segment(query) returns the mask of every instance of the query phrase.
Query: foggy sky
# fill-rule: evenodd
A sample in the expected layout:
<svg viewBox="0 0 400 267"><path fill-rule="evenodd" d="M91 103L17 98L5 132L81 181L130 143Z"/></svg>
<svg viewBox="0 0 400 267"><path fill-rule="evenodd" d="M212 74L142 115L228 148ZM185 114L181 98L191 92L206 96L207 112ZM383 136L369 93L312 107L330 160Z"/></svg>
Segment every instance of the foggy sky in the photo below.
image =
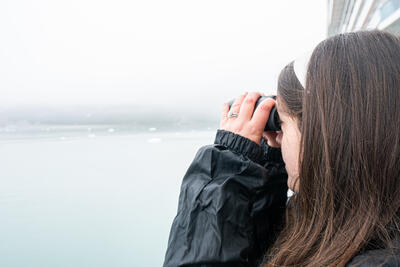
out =
<svg viewBox="0 0 400 267"><path fill-rule="evenodd" d="M63 1L45 0L1 0L0 5L0 107L45 106L98 105L129 105L136 106L147 105L155 108L220 110L223 103L246 91L275 92L277 76L283 67L301 53L309 50L326 37L326 1L317 0L303 1L231 1L208 0L196 1L186 0L178 1L152 0L140 1L116 0L112 1L76 0Z"/></svg>

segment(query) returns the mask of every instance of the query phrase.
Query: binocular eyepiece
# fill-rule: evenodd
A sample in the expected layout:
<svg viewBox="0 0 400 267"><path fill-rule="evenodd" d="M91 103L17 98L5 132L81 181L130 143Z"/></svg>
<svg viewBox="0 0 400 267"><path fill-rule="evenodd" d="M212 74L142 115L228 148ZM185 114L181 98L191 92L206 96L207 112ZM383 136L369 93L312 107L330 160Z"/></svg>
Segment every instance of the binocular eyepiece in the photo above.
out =
<svg viewBox="0 0 400 267"><path fill-rule="evenodd" d="M280 131L281 129L279 116L275 106L271 108L270 114L268 120L264 129L264 131ZM257 107L261 102L267 98L273 98L275 101L276 97L277 96L261 96L257 101L254 108L253 114ZM234 99L228 102L229 106L230 109L235 99Z"/></svg>

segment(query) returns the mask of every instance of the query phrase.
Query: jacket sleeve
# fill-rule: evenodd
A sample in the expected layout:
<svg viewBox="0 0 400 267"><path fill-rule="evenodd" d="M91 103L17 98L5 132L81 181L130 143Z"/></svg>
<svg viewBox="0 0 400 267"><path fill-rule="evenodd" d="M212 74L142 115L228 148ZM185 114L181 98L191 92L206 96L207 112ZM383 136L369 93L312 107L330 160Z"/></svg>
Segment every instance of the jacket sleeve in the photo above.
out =
<svg viewBox="0 0 400 267"><path fill-rule="evenodd" d="M193 266L202 267L217 267L256 266L268 247L274 240L282 223L283 215L287 199L287 176L281 156L280 149L271 148L262 140L261 146L250 140L237 134L219 129L216 135L214 144L201 147L195 156L183 179L180 192L177 214L172 225L163 267Z"/></svg>

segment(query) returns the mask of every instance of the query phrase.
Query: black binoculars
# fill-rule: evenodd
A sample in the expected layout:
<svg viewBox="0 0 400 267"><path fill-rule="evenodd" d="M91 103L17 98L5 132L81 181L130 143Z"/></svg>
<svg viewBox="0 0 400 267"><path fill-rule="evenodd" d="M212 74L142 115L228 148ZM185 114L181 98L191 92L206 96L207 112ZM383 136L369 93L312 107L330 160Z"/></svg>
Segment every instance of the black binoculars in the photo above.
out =
<svg viewBox="0 0 400 267"><path fill-rule="evenodd" d="M271 108L270 114L268 120L264 129L264 131L280 131L281 129L279 116L275 106ZM253 114L257 107L261 102L267 98L273 98L275 101L276 97L277 96L261 96L257 101L254 108ZM228 102L229 106L230 109L235 99L234 99Z"/></svg>

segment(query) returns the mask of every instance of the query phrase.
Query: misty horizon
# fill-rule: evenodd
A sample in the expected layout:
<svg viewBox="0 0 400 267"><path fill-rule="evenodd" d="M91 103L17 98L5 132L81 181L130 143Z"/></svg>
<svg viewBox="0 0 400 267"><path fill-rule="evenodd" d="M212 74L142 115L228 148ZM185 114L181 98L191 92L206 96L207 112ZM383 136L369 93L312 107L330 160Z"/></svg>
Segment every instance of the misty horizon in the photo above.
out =
<svg viewBox="0 0 400 267"><path fill-rule="evenodd" d="M220 118L220 111L212 108L200 109L191 109L179 108L146 106L130 105L75 105L61 107L55 106L30 106L7 108L0 108L0 128L4 128L2 132L27 131L46 131L58 129L82 131L88 129L110 129L114 132L116 128L120 131L147 131L192 130L207 130L218 127Z"/></svg>

